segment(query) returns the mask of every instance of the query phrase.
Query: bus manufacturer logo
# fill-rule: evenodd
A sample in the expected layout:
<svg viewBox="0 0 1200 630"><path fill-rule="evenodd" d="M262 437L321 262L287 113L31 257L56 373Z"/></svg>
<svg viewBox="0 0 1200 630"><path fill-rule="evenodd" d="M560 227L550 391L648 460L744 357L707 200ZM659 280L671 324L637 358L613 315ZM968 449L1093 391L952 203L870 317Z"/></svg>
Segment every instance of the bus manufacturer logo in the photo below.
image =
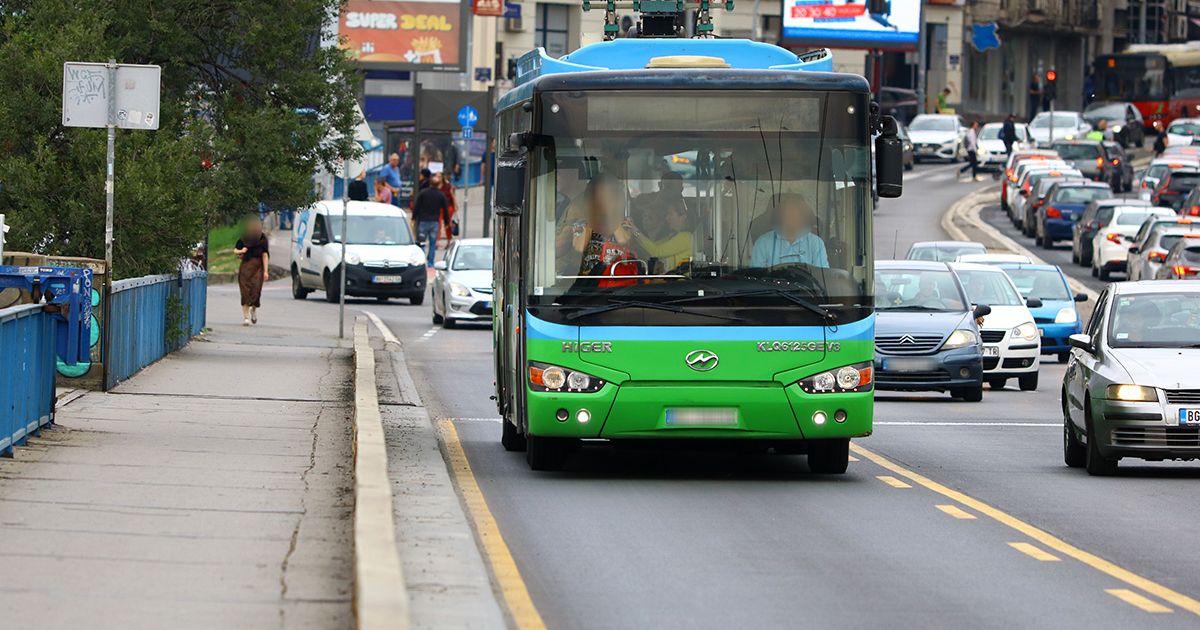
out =
<svg viewBox="0 0 1200 630"><path fill-rule="evenodd" d="M685 362L688 367L696 371L703 372L710 371L716 367L719 361L719 357L710 351L706 350L695 350L685 355Z"/></svg>

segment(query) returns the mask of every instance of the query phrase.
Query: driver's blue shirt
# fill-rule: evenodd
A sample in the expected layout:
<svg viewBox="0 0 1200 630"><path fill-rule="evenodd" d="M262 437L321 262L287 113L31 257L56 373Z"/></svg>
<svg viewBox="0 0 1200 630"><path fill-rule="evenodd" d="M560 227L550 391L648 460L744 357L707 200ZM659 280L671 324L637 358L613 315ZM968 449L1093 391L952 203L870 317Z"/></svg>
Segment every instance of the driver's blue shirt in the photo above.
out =
<svg viewBox="0 0 1200 630"><path fill-rule="evenodd" d="M793 241L788 241L778 230L774 229L760 236L752 248L751 267L771 267L783 264L800 263L818 267L829 267L824 240L812 232L806 232Z"/></svg>

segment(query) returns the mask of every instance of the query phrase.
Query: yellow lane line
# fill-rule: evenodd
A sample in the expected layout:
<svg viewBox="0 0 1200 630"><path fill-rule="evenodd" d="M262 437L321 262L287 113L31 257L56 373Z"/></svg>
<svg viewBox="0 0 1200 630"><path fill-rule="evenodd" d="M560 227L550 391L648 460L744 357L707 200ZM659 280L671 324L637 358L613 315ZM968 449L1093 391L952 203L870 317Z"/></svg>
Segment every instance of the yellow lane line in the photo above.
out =
<svg viewBox="0 0 1200 630"><path fill-rule="evenodd" d="M446 458L468 512L473 521L481 545L489 562L492 574L501 592L506 607L516 627L523 630L544 630L546 626L535 606L513 557L502 536L475 477L463 449L455 425L448 419L441 419L439 423L439 431Z"/></svg>
<svg viewBox="0 0 1200 630"><path fill-rule="evenodd" d="M1148 613L1173 613L1172 609L1147 598L1133 591L1126 589L1107 589L1104 591L1115 597Z"/></svg>
<svg viewBox="0 0 1200 630"><path fill-rule="evenodd" d="M1130 571L1070 544L1036 527L961 492L956 491L900 466L852 442L851 449L857 454L894 473L1009 527L1031 538L1054 551L1058 552L1128 585L1141 590L1200 617L1200 601Z"/></svg>
<svg viewBox="0 0 1200 630"><path fill-rule="evenodd" d="M847 458L849 462L857 462L859 461L858 458L857 458L853 456L848 456L848 458Z"/></svg>
<svg viewBox="0 0 1200 630"><path fill-rule="evenodd" d="M894 488L902 489L906 488L910 488L912 486L892 476L882 475L876 478Z"/></svg>
<svg viewBox="0 0 1200 630"><path fill-rule="evenodd" d="M1009 542L1008 545L1017 550L1037 560L1045 562L1056 562L1062 559L1028 542Z"/></svg>
<svg viewBox="0 0 1200 630"><path fill-rule="evenodd" d="M972 520L976 519L976 516L967 512L956 506L951 504L938 504L936 508L949 515L957 519L966 520Z"/></svg>

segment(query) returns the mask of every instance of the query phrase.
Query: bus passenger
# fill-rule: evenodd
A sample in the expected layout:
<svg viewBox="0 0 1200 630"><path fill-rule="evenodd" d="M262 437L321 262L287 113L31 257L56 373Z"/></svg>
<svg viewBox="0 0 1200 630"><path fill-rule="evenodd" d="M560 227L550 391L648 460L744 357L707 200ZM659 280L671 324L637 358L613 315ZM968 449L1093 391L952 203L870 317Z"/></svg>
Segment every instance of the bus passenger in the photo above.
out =
<svg viewBox="0 0 1200 630"><path fill-rule="evenodd" d="M648 224L642 230L635 225L632 229L633 240L648 256L657 258L665 270L675 269L692 258L694 247L694 221L683 202L682 198L671 200L667 197L658 197L663 205L648 210L647 215L656 217L656 222L660 212L665 214L665 229L652 229Z"/></svg>
<svg viewBox="0 0 1200 630"><path fill-rule="evenodd" d="M814 218L810 205L798 194L787 193L780 195L775 211L774 227L756 240L752 250L751 267L772 267L784 264L803 264L820 267L829 267L825 243L819 236L812 232Z"/></svg>
<svg viewBox="0 0 1200 630"><path fill-rule="evenodd" d="M588 220L575 222L572 226L572 249L581 255L579 275L611 275L610 269L615 261L633 259L629 245L631 238L630 230L621 222L622 214L615 206L616 200L622 198L615 179L602 174L591 180L585 192Z"/></svg>

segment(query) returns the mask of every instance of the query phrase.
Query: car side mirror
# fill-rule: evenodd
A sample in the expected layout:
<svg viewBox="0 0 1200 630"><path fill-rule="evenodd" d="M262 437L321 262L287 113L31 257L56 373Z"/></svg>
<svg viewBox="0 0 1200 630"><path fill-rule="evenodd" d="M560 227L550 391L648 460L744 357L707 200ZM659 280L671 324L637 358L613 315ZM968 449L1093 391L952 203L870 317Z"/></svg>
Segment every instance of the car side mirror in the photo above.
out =
<svg viewBox="0 0 1200 630"><path fill-rule="evenodd" d="M527 166L526 151L514 153L507 153L498 159L494 191L494 206L496 214L504 216L515 216L521 214L526 198Z"/></svg>
<svg viewBox="0 0 1200 630"><path fill-rule="evenodd" d="M978 319L984 317L991 314L992 308L988 305L976 305L972 312L973 318Z"/></svg>
<svg viewBox="0 0 1200 630"><path fill-rule="evenodd" d="M325 245L328 241L323 237L314 235L310 241L312 245Z"/></svg>
<svg viewBox="0 0 1200 630"><path fill-rule="evenodd" d="M875 140L876 178L876 189L880 198L897 198L902 195L903 185L903 145L898 136L896 120L891 116L882 116L881 120L883 131Z"/></svg>
<svg viewBox="0 0 1200 630"><path fill-rule="evenodd" d="M445 260L439 260L434 263L434 267L436 270L440 270L444 271L448 268Z"/></svg>
<svg viewBox="0 0 1200 630"><path fill-rule="evenodd" d="M1140 249L1139 247L1135 245L1131 245L1128 250L1128 252L1132 254L1136 254L1139 253Z"/></svg>
<svg viewBox="0 0 1200 630"><path fill-rule="evenodd" d="M1088 296L1084 293L1076 293L1073 298L1075 302L1085 302L1088 300Z"/></svg>
<svg viewBox="0 0 1200 630"><path fill-rule="evenodd" d="M1021 190L1020 189L1019 194L1024 197L1028 197L1029 195L1029 191L1025 190Z"/></svg>
<svg viewBox="0 0 1200 630"><path fill-rule="evenodd" d="M1086 334L1073 334L1068 337L1068 344L1073 348L1079 349L1090 354L1094 353L1095 348L1094 347L1091 336Z"/></svg>
<svg viewBox="0 0 1200 630"><path fill-rule="evenodd" d="M1026 300L1026 306L1029 308L1039 308L1043 306L1043 302L1040 298L1032 297Z"/></svg>

